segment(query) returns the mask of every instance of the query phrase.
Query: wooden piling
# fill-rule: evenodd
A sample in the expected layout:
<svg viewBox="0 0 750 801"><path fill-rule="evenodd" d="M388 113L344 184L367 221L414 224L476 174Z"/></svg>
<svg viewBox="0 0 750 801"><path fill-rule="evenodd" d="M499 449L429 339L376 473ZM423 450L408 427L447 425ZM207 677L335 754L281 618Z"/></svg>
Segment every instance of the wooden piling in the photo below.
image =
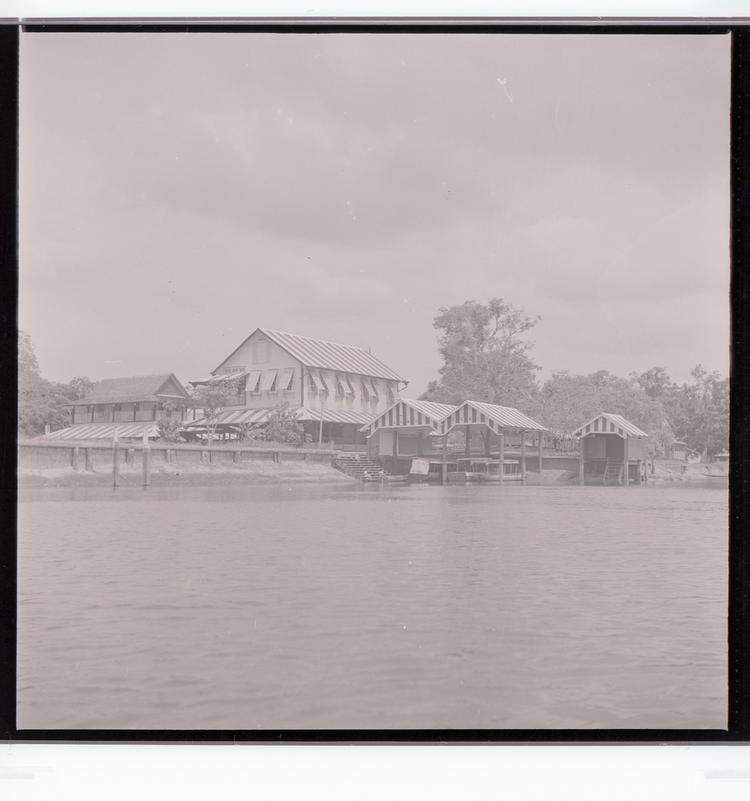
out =
<svg viewBox="0 0 750 801"><path fill-rule="evenodd" d="M120 466L119 439L116 429L113 440L113 488L115 488L119 485L120 471Z"/></svg>
<svg viewBox="0 0 750 801"><path fill-rule="evenodd" d="M74 470L79 470L80 447L76 446L72 448L71 459L71 465Z"/></svg>
<svg viewBox="0 0 750 801"><path fill-rule="evenodd" d="M543 467L543 437L542 432L538 432L538 472L541 474Z"/></svg>
<svg viewBox="0 0 750 801"><path fill-rule="evenodd" d="M470 450L471 444L471 437L470 426L466 425L464 428L465 438L465 456L469 458L471 454Z"/></svg>
<svg viewBox="0 0 750 801"><path fill-rule="evenodd" d="M441 478L441 482L444 486L447 482L447 451L448 435L447 433L443 435L442 442L442 459Z"/></svg>
<svg viewBox="0 0 750 801"><path fill-rule="evenodd" d="M522 482L526 482L526 435L527 437L526 431L521 431L521 472Z"/></svg>
<svg viewBox="0 0 750 801"><path fill-rule="evenodd" d="M143 441L143 488L150 486L151 468L151 449L147 435L144 432L142 443Z"/></svg>
<svg viewBox="0 0 750 801"><path fill-rule="evenodd" d="M505 450L504 433L501 429L498 434L499 442L499 484L502 484L504 479L504 456Z"/></svg>
<svg viewBox="0 0 750 801"><path fill-rule="evenodd" d="M629 487L629 439L626 435L624 442L623 473L622 485L625 487Z"/></svg>
<svg viewBox="0 0 750 801"><path fill-rule="evenodd" d="M84 450L84 469L87 471L93 471L93 468L91 454L91 449L87 447Z"/></svg>

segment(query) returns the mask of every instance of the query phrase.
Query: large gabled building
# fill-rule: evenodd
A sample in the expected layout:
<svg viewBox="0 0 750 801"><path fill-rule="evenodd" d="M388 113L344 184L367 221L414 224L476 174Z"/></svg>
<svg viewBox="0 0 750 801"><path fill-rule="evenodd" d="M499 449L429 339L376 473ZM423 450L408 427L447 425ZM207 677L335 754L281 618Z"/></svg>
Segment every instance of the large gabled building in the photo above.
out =
<svg viewBox="0 0 750 801"><path fill-rule="evenodd" d="M297 419L304 424L308 439L331 441L346 445L364 441L359 429L395 402L408 381L364 348L258 327L206 377L190 382L194 384L219 383L229 379L236 392L218 417L216 430L231 433L240 430L243 424L262 424L278 404L285 403L293 410ZM198 420L187 429L200 430L203 421Z"/></svg>

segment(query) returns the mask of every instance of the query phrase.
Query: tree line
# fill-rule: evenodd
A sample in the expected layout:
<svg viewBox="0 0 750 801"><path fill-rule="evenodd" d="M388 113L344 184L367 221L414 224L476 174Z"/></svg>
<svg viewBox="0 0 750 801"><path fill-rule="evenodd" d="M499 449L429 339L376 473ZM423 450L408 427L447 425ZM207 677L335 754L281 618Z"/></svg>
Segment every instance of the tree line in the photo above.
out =
<svg viewBox="0 0 750 801"><path fill-rule="evenodd" d="M20 435L35 436L43 433L47 424L53 429L64 427L71 422L70 409L65 406L72 401L78 400L88 394L94 383L85 377L75 377L67 383L49 381L41 375L37 358L29 334L19 331L18 376L18 430Z"/></svg>
<svg viewBox="0 0 750 801"><path fill-rule="evenodd" d="M691 381L679 384L670 379L665 368L659 366L624 378L603 369L584 376L560 370L543 382L538 380L539 365L532 358L533 342L526 336L540 320L501 298L495 298L484 304L473 301L440 309L433 323L438 335L438 347L443 362L437 379L431 382L421 399L457 404L469 398L519 408L553 431L570 433L601 412L619 413L647 432L656 453L666 453L677 439L706 458L729 447L729 379L698 365L691 372Z"/></svg>
<svg viewBox="0 0 750 801"><path fill-rule="evenodd" d="M555 432L569 433L601 412L619 413L648 433L656 452L666 453L676 439L683 441L705 458L729 447L729 379L698 365L692 371L690 381L679 384L671 380L665 368L659 366L623 378L603 369L584 376L560 370L543 382L538 379L539 368L532 356L534 344L527 336L540 320L501 298L495 298L484 304L473 301L439 309L434 321L442 363L437 378L430 382L421 399L457 404L469 398L518 408ZM29 335L19 333L19 433L30 437L43 433L46 423L54 429L70 425L70 412L66 404L84 397L94 384L86 377L76 377L66 384L43 379ZM204 409L209 423L226 402L226 387L195 387L193 400ZM300 435L296 425L292 433L288 414L279 409L278 424L287 435Z"/></svg>

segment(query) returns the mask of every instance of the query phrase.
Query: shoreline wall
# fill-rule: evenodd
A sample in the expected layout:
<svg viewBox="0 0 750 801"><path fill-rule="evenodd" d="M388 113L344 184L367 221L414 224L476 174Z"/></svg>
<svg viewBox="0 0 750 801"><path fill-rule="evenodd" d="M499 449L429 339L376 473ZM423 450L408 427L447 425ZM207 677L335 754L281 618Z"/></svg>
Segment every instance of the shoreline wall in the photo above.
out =
<svg viewBox="0 0 750 801"><path fill-rule="evenodd" d="M332 465L336 451L324 449L272 447L267 448L218 445L207 446L183 443L157 443L150 446L152 464L236 464L248 461L302 462ZM18 468L37 470L68 467L80 470L113 469L113 443L18 441ZM118 454L121 465L140 464L144 448L141 443L136 444L120 442Z"/></svg>

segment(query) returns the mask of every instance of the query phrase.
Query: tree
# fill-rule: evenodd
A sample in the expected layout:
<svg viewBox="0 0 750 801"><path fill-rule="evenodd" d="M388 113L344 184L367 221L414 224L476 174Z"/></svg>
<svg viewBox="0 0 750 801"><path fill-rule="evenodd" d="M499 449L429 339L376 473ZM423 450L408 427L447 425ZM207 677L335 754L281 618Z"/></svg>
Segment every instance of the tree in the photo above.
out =
<svg viewBox="0 0 750 801"><path fill-rule="evenodd" d="M196 406L202 409L205 421L208 445L210 445L215 437L216 430L221 412L237 397L239 377L210 381L205 384L197 384L192 388L191 397Z"/></svg>
<svg viewBox="0 0 750 801"><path fill-rule="evenodd" d="M661 367L654 367L636 377L637 381L649 397L657 399L662 399L672 390L674 386L669 377L665 368Z"/></svg>
<svg viewBox="0 0 750 801"><path fill-rule="evenodd" d="M688 446L701 453L704 459L708 459L720 451L729 448L729 378L724 378L716 371L708 373L701 365L697 365L691 373L692 382L676 387L670 400L670 410L674 420L675 431L679 439L684 440Z"/></svg>
<svg viewBox="0 0 750 801"><path fill-rule="evenodd" d="M157 426L160 439L167 442L174 443L179 443L184 441L181 435L182 423L178 416L173 416L173 413L179 410L179 405L172 401L167 401L163 407L163 413L158 421Z"/></svg>
<svg viewBox="0 0 750 801"><path fill-rule="evenodd" d="M40 374L38 362L30 336L24 332L19 332L18 349L18 432L26 436L37 436L44 433L46 424L56 429L66 426L70 420L70 413L66 406L70 399L66 392L67 385L48 381Z"/></svg>
<svg viewBox="0 0 750 801"><path fill-rule="evenodd" d="M299 445L303 442L304 427L296 418L294 411L290 409L288 403L279 403L272 411L269 417L265 430L266 439L272 441L295 445Z"/></svg>
<svg viewBox="0 0 750 801"><path fill-rule="evenodd" d="M86 377L76 376L66 385L67 388L66 393L71 400L79 400L90 394L95 385L96 384Z"/></svg>
<svg viewBox="0 0 750 801"><path fill-rule="evenodd" d="M433 323L438 333L439 351L443 360L438 379L430 383L422 399L458 404L467 399L474 399L504 405L527 406L537 391L536 374L539 368L529 356L533 343L524 339L524 335L538 323L540 317L528 317L523 309L516 307L500 298L494 298L485 305L471 300L457 306L441 308Z"/></svg>
<svg viewBox="0 0 750 801"><path fill-rule="evenodd" d="M573 375L566 371L557 372L541 387L535 411L540 421L551 429L570 432L602 412L621 414L647 433L658 451L666 451L674 439L673 431L661 400L650 396L636 377L625 379L603 370L587 375Z"/></svg>

